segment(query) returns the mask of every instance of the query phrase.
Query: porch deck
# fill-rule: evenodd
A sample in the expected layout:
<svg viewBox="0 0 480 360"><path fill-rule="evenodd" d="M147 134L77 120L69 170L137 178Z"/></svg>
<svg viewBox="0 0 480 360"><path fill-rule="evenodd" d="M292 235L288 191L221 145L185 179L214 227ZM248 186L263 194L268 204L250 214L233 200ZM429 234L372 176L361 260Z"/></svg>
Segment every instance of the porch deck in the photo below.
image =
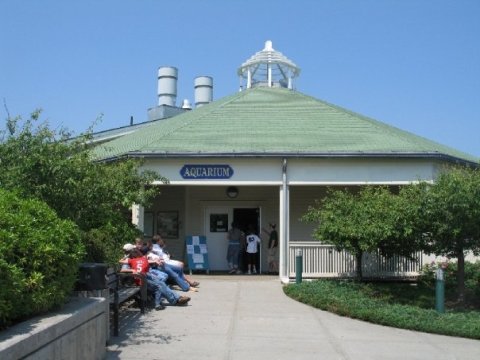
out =
<svg viewBox="0 0 480 360"><path fill-rule="evenodd" d="M333 245L327 245L314 241L291 241L289 245L289 277L295 277L296 271L296 261L297 251L301 251L302 256L303 278L351 278L355 276L356 262L355 256L345 251L338 251ZM379 253L372 253L364 254L363 259L363 275L365 278L386 279L405 279L414 278L419 275L423 262L423 253L417 252L414 260L398 256L387 258Z"/></svg>

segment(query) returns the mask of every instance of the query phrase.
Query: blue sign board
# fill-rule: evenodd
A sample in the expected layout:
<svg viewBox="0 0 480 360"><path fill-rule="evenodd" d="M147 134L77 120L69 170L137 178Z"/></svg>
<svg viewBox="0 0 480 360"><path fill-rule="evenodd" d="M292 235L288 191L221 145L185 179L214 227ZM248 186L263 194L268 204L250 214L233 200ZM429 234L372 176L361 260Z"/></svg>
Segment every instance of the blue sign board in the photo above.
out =
<svg viewBox="0 0 480 360"><path fill-rule="evenodd" d="M205 236L186 236L186 245L188 265L191 274L193 270L206 270L209 274L209 265L208 256L207 241Z"/></svg>
<svg viewBox="0 0 480 360"><path fill-rule="evenodd" d="M180 171L180 175L185 179L228 179L233 176L234 170L228 165L223 164L215 165L188 164L187 164L182 167Z"/></svg>

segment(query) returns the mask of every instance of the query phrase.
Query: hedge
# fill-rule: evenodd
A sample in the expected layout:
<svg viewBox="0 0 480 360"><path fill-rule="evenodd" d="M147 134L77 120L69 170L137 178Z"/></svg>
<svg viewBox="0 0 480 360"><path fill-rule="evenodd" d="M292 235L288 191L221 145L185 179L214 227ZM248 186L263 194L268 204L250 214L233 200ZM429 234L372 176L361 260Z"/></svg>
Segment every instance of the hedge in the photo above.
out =
<svg viewBox="0 0 480 360"><path fill-rule="evenodd" d="M80 240L80 236L77 226L71 221L61 220L51 208L43 202L33 199L22 199L12 193L0 189L0 329L20 320L42 313L59 306L64 303L72 290L77 277L78 267L84 253L84 248Z"/></svg>

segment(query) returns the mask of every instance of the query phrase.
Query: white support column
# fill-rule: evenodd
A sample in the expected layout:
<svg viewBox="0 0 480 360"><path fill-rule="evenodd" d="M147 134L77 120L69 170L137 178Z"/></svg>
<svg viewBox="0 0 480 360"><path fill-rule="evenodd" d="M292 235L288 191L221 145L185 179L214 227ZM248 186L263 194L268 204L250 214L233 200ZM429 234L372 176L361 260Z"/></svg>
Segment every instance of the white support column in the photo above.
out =
<svg viewBox="0 0 480 360"><path fill-rule="evenodd" d="M248 68L247 71L247 89L250 89L252 84L250 83L252 83L251 72L250 68Z"/></svg>
<svg viewBox="0 0 480 360"><path fill-rule="evenodd" d="M280 230L279 253L279 272L280 280L284 283L289 283L289 256L288 252L289 248L289 189L287 181L287 160L283 158L283 162L282 166L283 170L282 181L282 186L279 193L280 197L279 201L280 205Z"/></svg>
<svg viewBox="0 0 480 360"><path fill-rule="evenodd" d="M267 75L268 87L272 87L272 72L271 65L269 62L267 65Z"/></svg>
<svg viewBox="0 0 480 360"><path fill-rule="evenodd" d="M136 204L132 204L132 224L134 224L139 230L143 232L144 230L144 207L140 205Z"/></svg>

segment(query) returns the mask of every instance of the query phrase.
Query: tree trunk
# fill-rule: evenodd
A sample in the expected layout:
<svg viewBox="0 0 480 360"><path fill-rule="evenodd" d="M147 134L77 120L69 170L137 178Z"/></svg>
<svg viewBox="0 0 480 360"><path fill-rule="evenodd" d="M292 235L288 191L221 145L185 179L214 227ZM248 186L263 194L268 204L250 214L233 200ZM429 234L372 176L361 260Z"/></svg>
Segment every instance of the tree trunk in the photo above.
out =
<svg viewBox="0 0 480 360"><path fill-rule="evenodd" d="M363 270L362 272L363 265L362 263L363 253L362 251L358 251L356 254L356 280L358 281L362 281L363 277Z"/></svg>
<svg viewBox="0 0 480 360"><path fill-rule="evenodd" d="M457 299L460 304L463 304L465 300L465 259L463 249L457 252L457 291L458 297Z"/></svg>

